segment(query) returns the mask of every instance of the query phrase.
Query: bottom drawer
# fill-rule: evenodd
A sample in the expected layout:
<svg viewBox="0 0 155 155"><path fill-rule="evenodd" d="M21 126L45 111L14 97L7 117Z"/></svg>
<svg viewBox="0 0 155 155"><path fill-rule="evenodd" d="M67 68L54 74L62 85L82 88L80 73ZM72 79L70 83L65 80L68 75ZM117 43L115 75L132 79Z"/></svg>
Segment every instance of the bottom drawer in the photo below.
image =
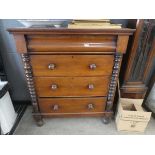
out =
<svg viewBox="0 0 155 155"><path fill-rule="evenodd" d="M96 97L91 98L45 98L39 98L39 104L40 110L43 116L44 115L57 115L77 114L81 114L102 113L104 112L106 103L106 97Z"/></svg>

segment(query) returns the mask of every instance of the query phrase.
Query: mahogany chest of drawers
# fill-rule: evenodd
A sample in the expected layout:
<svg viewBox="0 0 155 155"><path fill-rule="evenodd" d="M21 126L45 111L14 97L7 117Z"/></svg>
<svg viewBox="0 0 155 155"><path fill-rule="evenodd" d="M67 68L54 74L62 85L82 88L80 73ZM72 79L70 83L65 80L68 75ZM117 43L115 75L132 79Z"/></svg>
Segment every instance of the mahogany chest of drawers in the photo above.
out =
<svg viewBox="0 0 155 155"><path fill-rule="evenodd" d="M62 116L64 117L73 116L103 116L104 123L107 123L113 112L112 110L114 97L121 65L122 57L126 50L129 37L135 31L130 29L64 29L30 28L15 28L7 30L14 35L17 50L21 55L24 67L28 87L31 97L33 108L33 115L38 125L43 125L42 117L58 117Z"/></svg>

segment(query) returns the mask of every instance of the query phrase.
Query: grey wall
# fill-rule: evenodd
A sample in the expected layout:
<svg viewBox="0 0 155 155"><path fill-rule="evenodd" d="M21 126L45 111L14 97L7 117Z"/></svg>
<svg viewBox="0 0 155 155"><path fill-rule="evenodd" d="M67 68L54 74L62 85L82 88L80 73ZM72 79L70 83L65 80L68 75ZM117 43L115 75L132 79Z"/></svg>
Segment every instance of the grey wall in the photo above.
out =
<svg viewBox="0 0 155 155"><path fill-rule="evenodd" d="M30 99L26 85L26 81L25 78L22 64L20 56L16 51L15 43L12 35L9 34L6 29L9 28L17 27L21 27L22 26L18 21L14 20L0 20L0 50L3 60L5 71L7 75L8 82L9 82L11 87L10 90L11 98L14 100L19 101L23 101L30 100Z"/></svg>

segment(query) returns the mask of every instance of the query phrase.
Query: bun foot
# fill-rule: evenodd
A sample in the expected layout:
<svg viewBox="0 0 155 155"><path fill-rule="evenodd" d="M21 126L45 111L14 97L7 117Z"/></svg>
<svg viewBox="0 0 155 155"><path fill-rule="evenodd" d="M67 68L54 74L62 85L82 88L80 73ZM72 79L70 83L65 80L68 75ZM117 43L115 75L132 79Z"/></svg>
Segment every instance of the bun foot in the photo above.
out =
<svg viewBox="0 0 155 155"><path fill-rule="evenodd" d="M44 124L43 120L41 115L37 115L33 114L34 120L36 121L36 125L39 127L43 126Z"/></svg>
<svg viewBox="0 0 155 155"><path fill-rule="evenodd" d="M37 126L40 127L44 125L44 124L43 120L38 120L40 121L36 121Z"/></svg>
<svg viewBox="0 0 155 155"><path fill-rule="evenodd" d="M105 116L102 118L102 122L105 124L109 124L111 121L111 117L109 116Z"/></svg>

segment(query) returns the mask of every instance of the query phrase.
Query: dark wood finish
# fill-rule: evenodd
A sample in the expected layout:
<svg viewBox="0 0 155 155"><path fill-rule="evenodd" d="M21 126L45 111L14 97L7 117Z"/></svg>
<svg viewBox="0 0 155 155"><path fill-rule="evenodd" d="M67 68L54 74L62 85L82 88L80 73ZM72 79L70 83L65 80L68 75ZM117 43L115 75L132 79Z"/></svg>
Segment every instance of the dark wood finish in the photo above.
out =
<svg viewBox="0 0 155 155"><path fill-rule="evenodd" d="M115 93L118 80L119 73L122 60L122 55L121 53L117 53L116 52L115 57L114 63L113 70L110 83L109 88L109 90L107 100L106 111L108 112L112 110L114 98L115 97Z"/></svg>
<svg viewBox="0 0 155 155"><path fill-rule="evenodd" d="M113 112L112 110L114 97L122 59L122 56L126 51L129 36L133 34L134 30L132 29L65 29L31 28L14 28L9 30L15 37L17 51L22 54L24 63L28 58L26 62L25 73L29 75L27 79L28 86L34 108L34 115L41 120L41 116L48 117L50 116L55 117L63 116L67 117L72 116L104 116L104 123L107 123ZM58 112L53 112L51 108L52 108ZM35 84L32 82L34 77ZM59 110L59 106L63 108ZM33 72L32 76L31 65Z"/></svg>
<svg viewBox="0 0 155 155"><path fill-rule="evenodd" d="M75 29L61 28L57 29L59 28L24 28L21 27L17 28L10 28L7 30L13 34L22 34L26 35L35 34L39 35L41 34L45 35L58 34L79 34L96 35L104 35L102 34L107 35L123 35L127 36L132 35L135 30L133 29L124 28L120 29Z"/></svg>
<svg viewBox="0 0 155 155"><path fill-rule="evenodd" d="M103 113L105 109L106 101L106 96L105 98L101 97L93 98L55 98L45 99L43 98L39 99L39 105L42 115L64 115L85 114L91 114L93 115L94 113L103 114Z"/></svg>
<svg viewBox="0 0 155 155"><path fill-rule="evenodd" d="M95 55L32 55L31 58L31 62L33 70L33 75L36 76L98 76L111 75L113 66L114 56L112 55L99 55L101 56ZM52 67L53 64L53 69Z"/></svg>
<svg viewBox="0 0 155 155"><path fill-rule="evenodd" d="M34 84L33 80L32 69L30 63L29 55L26 53L22 54L21 55L24 67L25 73L27 84L29 91L31 99L31 100L33 107L33 111L34 115L33 113L34 118L39 126L42 126L43 125L43 121L42 120L41 115L39 115L39 109L38 104L37 97Z"/></svg>
<svg viewBox="0 0 155 155"><path fill-rule="evenodd" d="M36 86L36 87L39 97L46 97L63 96L71 96L69 97L76 96L107 96L109 81L110 83L110 77L106 76L102 76L104 77L36 77L34 78ZM56 85L57 88L53 89L52 88L51 89L52 85ZM89 85L93 87L89 89Z"/></svg>
<svg viewBox="0 0 155 155"><path fill-rule="evenodd" d="M133 39L133 43L131 45L128 49L129 53L128 61L125 71L126 69L125 75L122 86L121 87L121 91L122 97L135 98L144 98L147 90L149 81L154 72L154 66L153 68L155 57L155 20L151 20L145 19L143 20L138 20L137 25L136 31Z"/></svg>
<svg viewBox="0 0 155 155"><path fill-rule="evenodd" d="M122 60L122 53L117 52L115 55L114 64L112 73L111 80L109 85L109 89L107 99L106 110L107 114L105 114L104 118L103 116L103 121L105 124L109 123L109 122L111 119L111 117L109 117L109 112L112 112L113 111L112 107L113 109L113 104L114 102L116 89L118 82L118 78L120 70L120 68Z"/></svg>

